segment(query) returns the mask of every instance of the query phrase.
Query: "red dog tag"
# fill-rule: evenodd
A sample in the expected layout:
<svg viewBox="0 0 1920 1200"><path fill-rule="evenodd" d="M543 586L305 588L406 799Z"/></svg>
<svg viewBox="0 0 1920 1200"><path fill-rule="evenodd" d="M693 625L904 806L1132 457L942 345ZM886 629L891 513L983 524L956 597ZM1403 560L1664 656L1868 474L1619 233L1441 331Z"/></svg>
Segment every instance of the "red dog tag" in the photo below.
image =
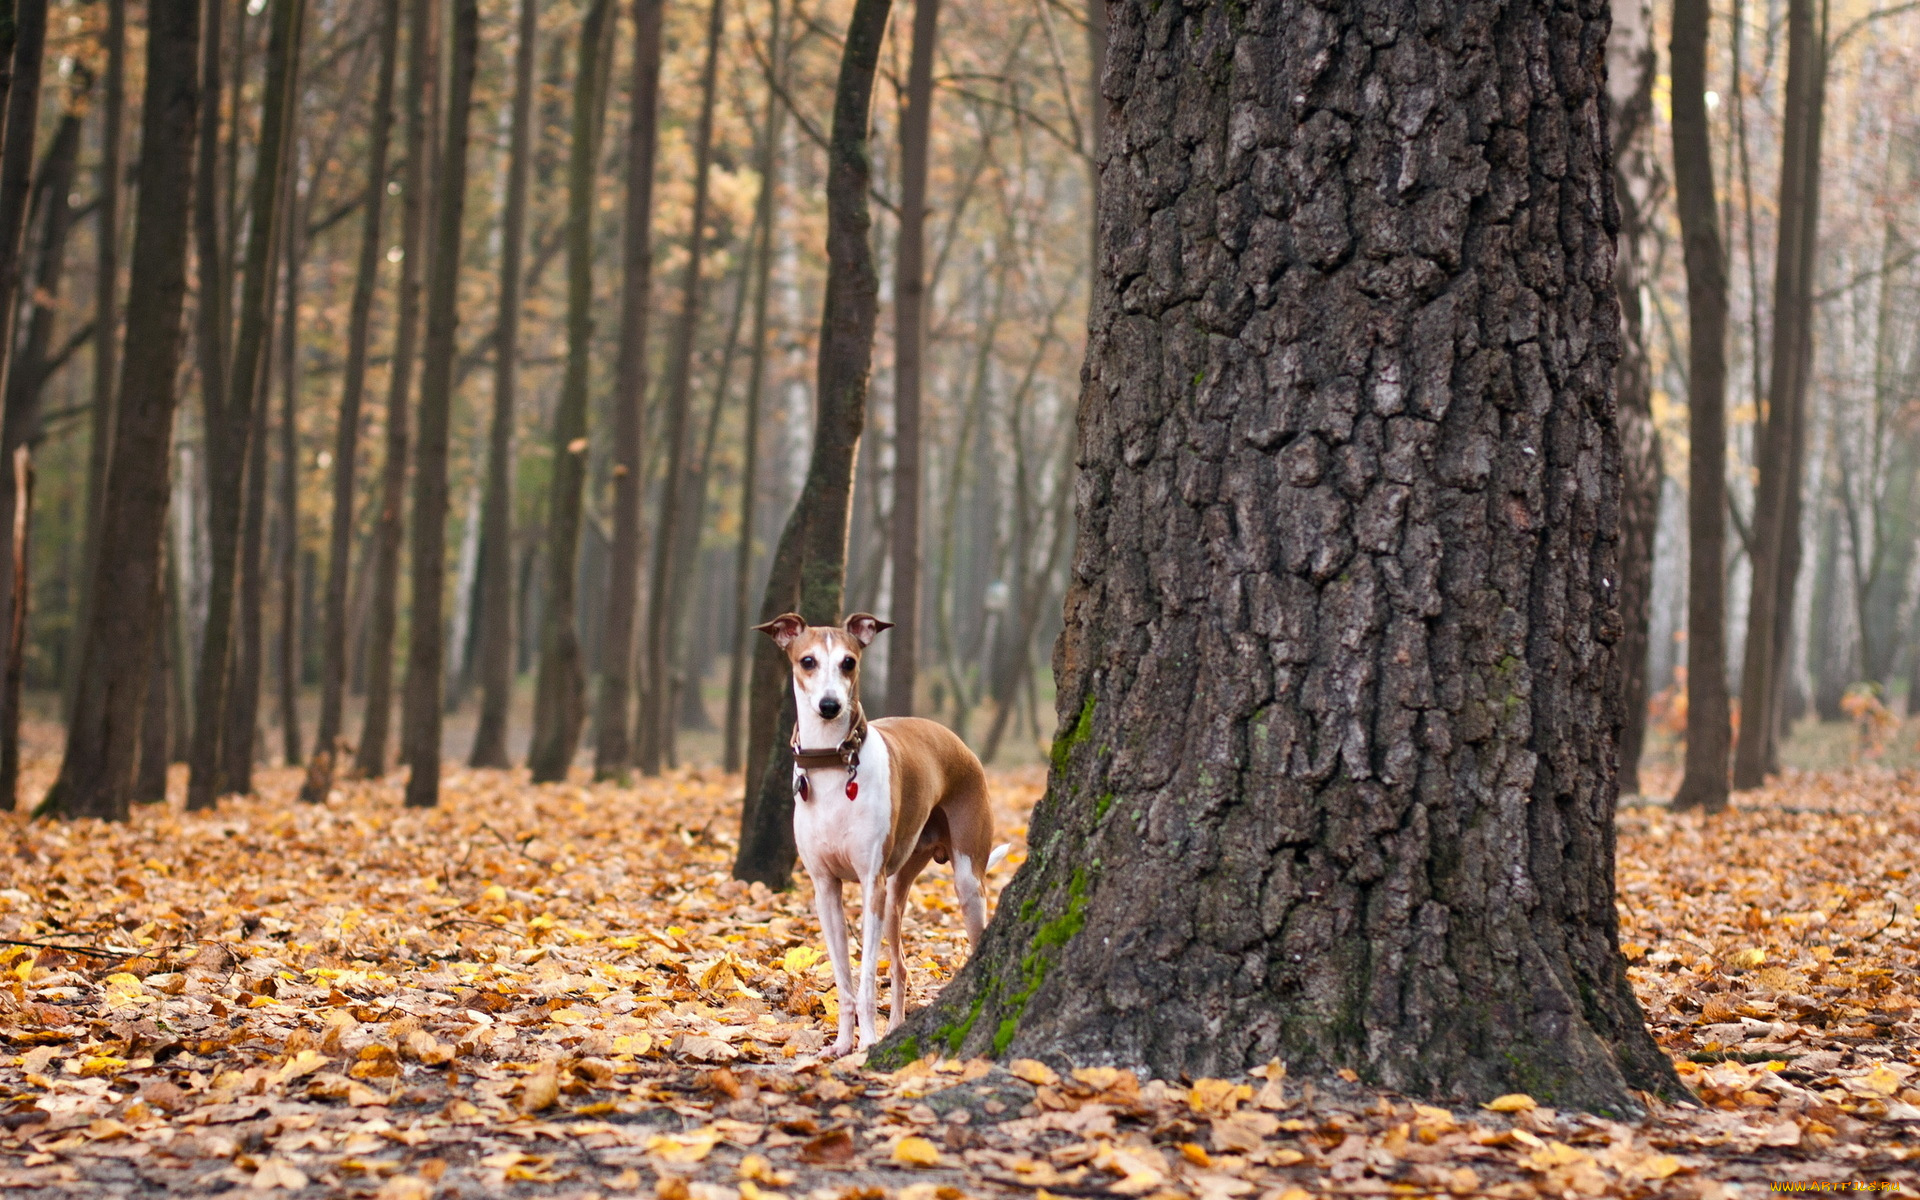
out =
<svg viewBox="0 0 1920 1200"><path fill-rule="evenodd" d="M849 780L846 786L846 794L849 801L855 800L858 794L859 786L856 781Z"/></svg>

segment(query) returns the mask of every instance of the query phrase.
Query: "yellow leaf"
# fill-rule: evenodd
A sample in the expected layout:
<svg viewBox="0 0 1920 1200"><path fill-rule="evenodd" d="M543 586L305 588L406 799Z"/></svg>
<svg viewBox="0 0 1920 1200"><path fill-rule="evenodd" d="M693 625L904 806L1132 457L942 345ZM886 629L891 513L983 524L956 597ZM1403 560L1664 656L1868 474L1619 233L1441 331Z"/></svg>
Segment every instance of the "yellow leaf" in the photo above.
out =
<svg viewBox="0 0 1920 1200"><path fill-rule="evenodd" d="M803 945L789 948L781 959L781 968L790 974L799 975L810 971L821 962L824 956L821 951L813 947Z"/></svg>
<svg viewBox="0 0 1920 1200"><path fill-rule="evenodd" d="M1870 1091L1880 1095L1890 1097L1898 1093L1902 1082L1901 1077L1893 1072L1886 1065L1880 1064L1860 1081Z"/></svg>
<svg viewBox="0 0 1920 1200"><path fill-rule="evenodd" d="M1731 956L1731 964L1736 967L1745 968L1757 967L1766 961L1765 951L1757 947L1739 951Z"/></svg>
<svg viewBox="0 0 1920 1200"><path fill-rule="evenodd" d="M279 1001L274 997L256 994L250 997L248 1003L248 1008L260 1008L278 1005Z"/></svg>
<svg viewBox="0 0 1920 1200"><path fill-rule="evenodd" d="M655 1135L648 1138L645 1147L648 1153L668 1163L689 1164L701 1162L721 1139L719 1130L710 1127L685 1133L666 1135Z"/></svg>
<svg viewBox="0 0 1920 1200"><path fill-rule="evenodd" d="M93 1077L116 1074L128 1066L127 1060L109 1055L101 1055L84 1058L79 1074L83 1077Z"/></svg>
<svg viewBox="0 0 1920 1200"><path fill-rule="evenodd" d="M1189 1092L1189 1104L1193 1111L1201 1113L1224 1114L1231 1113L1241 1101L1251 1099L1253 1094L1251 1086L1218 1079L1201 1079L1195 1081Z"/></svg>
<svg viewBox="0 0 1920 1200"><path fill-rule="evenodd" d="M288 1059L275 1074L275 1082L282 1084L318 1071L329 1063L328 1057L312 1049L303 1049Z"/></svg>
<svg viewBox="0 0 1920 1200"><path fill-rule="evenodd" d="M1510 1093L1497 1097L1483 1106L1486 1110L1498 1113L1515 1113L1533 1110L1538 1106L1536 1101L1529 1095L1521 1093Z"/></svg>
<svg viewBox="0 0 1920 1200"><path fill-rule="evenodd" d="M1188 1142L1179 1144L1178 1148L1185 1159L1194 1165L1204 1168L1209 1168L1213 1165L1211 1158L1204 1148L1195 1143Z"/></svg>
<svg viewBox="0 0 1920 1200"><path fill-rule="evenodd" d="M1646 1179L1662 1179L1672 1176L1680 1170L1682 1165L1678 1158L1671 1155L1659 1155L1648 1157L1636 1165L1636 1173Z"/></svg>
<svg viewBox="0 0 1920 1200"><path fill-rule="evenodd" d="M916 1136L903 1137L894 1147L891 1156L893 1161L905 1165L930 1167L939 1165L940 1155L939 1151L929 1139Z"/></svg>

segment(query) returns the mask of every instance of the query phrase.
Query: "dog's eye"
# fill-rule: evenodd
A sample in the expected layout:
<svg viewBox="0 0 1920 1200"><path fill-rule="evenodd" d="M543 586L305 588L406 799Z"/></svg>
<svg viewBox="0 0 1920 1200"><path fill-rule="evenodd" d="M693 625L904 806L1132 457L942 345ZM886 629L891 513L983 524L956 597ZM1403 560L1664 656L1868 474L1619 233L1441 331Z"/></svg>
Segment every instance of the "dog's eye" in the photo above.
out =
<svg viewBox="0 0 1920 1200"><path fill-rule="evenodd" d="M853 671L856 665L855 659L850 656L843 659L841 663L841 668L843 672L850 673Z"/></svg>
<svg viewBox="0 0 1920 1200"><path fill-rule="evenodd" d="M806 655L800 660L800 664L804 670L812 670L818 665L816 659L810 655Z"/></svg>

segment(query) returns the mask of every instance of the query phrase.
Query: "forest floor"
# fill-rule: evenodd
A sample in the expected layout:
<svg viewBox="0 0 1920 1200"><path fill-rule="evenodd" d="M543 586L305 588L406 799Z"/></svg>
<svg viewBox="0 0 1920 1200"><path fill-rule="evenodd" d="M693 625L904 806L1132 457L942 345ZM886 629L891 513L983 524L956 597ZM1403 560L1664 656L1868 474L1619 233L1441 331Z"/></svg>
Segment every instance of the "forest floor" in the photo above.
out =
<svg viewBox="0 0 1920 1200"><path fill-rule="evenodd" d="M1920 1193L1920 777L1883 771L1796 775L1714 819L1634 806L1618 818L1622 939L1652 1028L1700 1099L1624 1122L1565 1112L1517 1095L1483 1108L1429 1106L1338 1078L1290 1078L1278 1063L1245 1080L1156 1081L1087 1068L1063 1077L1039 1063L923 1062L891 1075L822 1060L834 1000L805 889L779 895L729 879L738 778L694 769L626 789L578 784L530 787L521 774L451 770L439 810L403 810L397 779L346 785L326 807L296 804L297 772L262 771L259 794L189 817L174 803L140 810L126 826L0 819L0 1189L22 1196L265 1193L307 1196L452 1197L653 1195L661 1200L959 1200L960 1196L1295 1200L1317 1195L1740 1197L1792 1184ZM965 958L949 880L936 870L917 889L908 934L915 1000L922 1003ZM1019 840L1045 777L1033 769L994 774L998 825ZM45 787L52 762L35 761L22 793Z"/></svg>

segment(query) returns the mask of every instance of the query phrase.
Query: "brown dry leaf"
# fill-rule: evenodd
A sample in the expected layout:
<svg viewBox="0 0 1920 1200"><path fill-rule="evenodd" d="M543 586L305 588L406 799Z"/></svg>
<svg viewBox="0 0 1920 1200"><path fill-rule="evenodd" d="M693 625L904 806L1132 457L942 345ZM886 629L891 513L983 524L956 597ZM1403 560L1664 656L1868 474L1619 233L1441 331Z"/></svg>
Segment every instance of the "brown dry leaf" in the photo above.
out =
<svg viewBox="0 0 1920 1200"><path fill-rule="evenodd" d="M1061 1081L1058 1073L1045 1064L1034 1059L1023 1058L1012 1060L1008 1065L1008 1070L1017 1078L1036 1086L1055 1086Z"/></svg>
<svg viewBox="0 0 1920 1200"><path fill-rule="evenodd" d="M799 1157L802 1162L818 1164L839 1164L851 1161L855 1152L854 1142L850 1133L843 1129L834 1129L823 1133L804 1143L799 1152Z"/></svg>

